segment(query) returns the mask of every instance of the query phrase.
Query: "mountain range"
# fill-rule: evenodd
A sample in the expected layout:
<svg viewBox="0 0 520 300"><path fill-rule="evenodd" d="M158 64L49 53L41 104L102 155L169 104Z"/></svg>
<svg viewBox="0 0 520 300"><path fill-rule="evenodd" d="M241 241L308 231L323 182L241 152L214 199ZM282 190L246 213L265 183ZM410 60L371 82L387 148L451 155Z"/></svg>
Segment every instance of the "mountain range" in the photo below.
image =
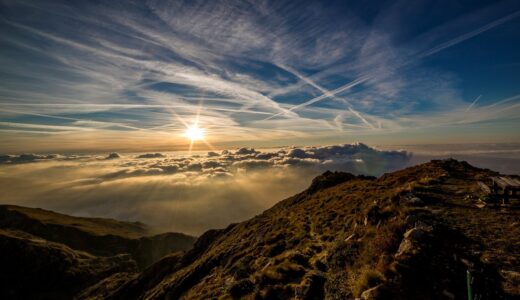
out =
<svg viewBox="0 0 520 300"><path fill-rule="evenodd" d="M103 219L74 217L39 209L8 205L0 206L0 291L0 298L7 299L347 299L468 299L468 292L477 299L520 299L520 212L515 206L515 199L506 207L482 191L479 182L490 184L490 177L499 173L474 167L465 162L450 159L434 161L375 177L328 171L315 178L307 190L279 202L271 208L249 220L220 229L209 230L197 238L178 233L150 234L145 224Z"/></svg>

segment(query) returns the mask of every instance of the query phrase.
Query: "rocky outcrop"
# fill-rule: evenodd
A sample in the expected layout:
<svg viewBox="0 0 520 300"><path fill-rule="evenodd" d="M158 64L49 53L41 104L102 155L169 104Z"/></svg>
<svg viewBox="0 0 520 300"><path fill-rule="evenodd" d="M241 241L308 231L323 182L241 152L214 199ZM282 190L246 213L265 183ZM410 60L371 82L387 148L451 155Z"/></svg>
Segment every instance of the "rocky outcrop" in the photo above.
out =
<svg viewBox="0 0 520 300"><path fill-rule="evenodd" d="M327 171L319 176L314 178L310 186L306 191L307 193L311 194L324 189L352 180L357 179L375 179L375 177L361 175L357 176L350 173L342 172L335 172Z"/></svg>

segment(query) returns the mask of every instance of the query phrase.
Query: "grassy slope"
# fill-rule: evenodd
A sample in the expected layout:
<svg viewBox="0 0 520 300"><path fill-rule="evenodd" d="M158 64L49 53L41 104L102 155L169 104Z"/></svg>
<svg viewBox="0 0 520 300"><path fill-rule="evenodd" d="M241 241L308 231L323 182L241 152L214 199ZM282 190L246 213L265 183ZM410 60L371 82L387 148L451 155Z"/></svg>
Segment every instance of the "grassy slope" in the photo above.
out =
<svg viewBox="0 0 520 300"><path fill-rule="evenodd" d="M219 231L209 231L200 238L190 252L168 265L168 275L158 271L156 276L147 272L129 281L112 294L112 298L132 299L141 297L149 299L174 298L196 299L221 297L269 299L297 297L312 299L345 299L357 297L366 289L379 285L378 293L398 299L437 299L452 296L463 299L466 293L465 278L467 268L482 272L477 281L479 293L494 299L505 297L504 288L511 298L520 295L514 276L502 276L503 271L520 271L518 247L520 243L520 226L511 226L512 222L519 219L520 213L516 210L501 211L493 208L475 209L471 198L480 196L476 181L495 173L488 170L481 170L456 161L434 161L429 163L385 175L378 179L345 177L342 183L327 188L327 182L337 183L337 178L319 178L309 190L282 201L259 216ZM427 230L407 247L408 238L403 238L403 233L415 226ZM420 207L407 200L414 196L422 198ZM160 262L150 268L161 270Z"/></svg>
<svg viewBox="0 0 520 300"><path fill-rule="evenodd" d="M139 238L145 236L149 233L148 230L144 224L137 222L124 222L111 219L101 218L89 218L75 217L37 208L31 208L12 205L2 205L3 208L26 215L29 218L45 224L49 224L60 225L78 229L79 230L90 234L99 236L110 235L114 235L129 238Z"/></svg>

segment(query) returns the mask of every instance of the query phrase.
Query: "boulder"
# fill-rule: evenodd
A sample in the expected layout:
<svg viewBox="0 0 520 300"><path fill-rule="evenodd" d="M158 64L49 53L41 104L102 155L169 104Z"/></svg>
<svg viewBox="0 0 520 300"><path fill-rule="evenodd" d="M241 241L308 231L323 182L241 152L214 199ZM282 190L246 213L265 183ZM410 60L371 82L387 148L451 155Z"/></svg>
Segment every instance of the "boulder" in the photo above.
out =
<svg viewBox="0 0 520 300"><path fill-rule="evenodd" d="M416 241L417 241L423 238L427 233L423 229L417 228L413 228L409 230L404 234L404 238L409 240Z"/></svg>
<svg viewBox="0 0 520 300"><path fill-rule="evenodd" d="M363 291L360 298L363 300L372 300L381 299L385 298L384 293L384 288L382 284L380 284L367 290Z"/></svg>
<svg viewBox="0 0 520 300"><path fill-rule="evenodd" d="M423 200L418 197L414 196L408 196L401 200L403 204L411 206L424 206L425 204Z"/></svg>
<svg viewBox="0 0 520 300"><path fill-rule="evenodd" d="M413 243L408 239L403 239L403 240L400 245L396 254L395 255L396 258L399 258L411 253L413 251L414 247Z"/></svg>

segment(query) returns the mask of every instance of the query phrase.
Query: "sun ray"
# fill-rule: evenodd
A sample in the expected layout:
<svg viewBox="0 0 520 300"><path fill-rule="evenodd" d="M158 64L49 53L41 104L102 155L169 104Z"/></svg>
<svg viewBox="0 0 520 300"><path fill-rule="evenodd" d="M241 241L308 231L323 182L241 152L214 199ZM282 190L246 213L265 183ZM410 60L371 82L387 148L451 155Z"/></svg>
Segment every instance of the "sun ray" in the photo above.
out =
<svg viewBox="0 0 520 300"><path fill-rule="evenodd" d="M199 127L200 115L202 107L202 99L199 103L196 116L195 117L193 124L190 126L186 126L185 135L190 141L188 152L190 156L193 149L194 143L197 141L202 141L207 144L207 143L204 139L205 135L205 131L204 129Z"/></svg>

